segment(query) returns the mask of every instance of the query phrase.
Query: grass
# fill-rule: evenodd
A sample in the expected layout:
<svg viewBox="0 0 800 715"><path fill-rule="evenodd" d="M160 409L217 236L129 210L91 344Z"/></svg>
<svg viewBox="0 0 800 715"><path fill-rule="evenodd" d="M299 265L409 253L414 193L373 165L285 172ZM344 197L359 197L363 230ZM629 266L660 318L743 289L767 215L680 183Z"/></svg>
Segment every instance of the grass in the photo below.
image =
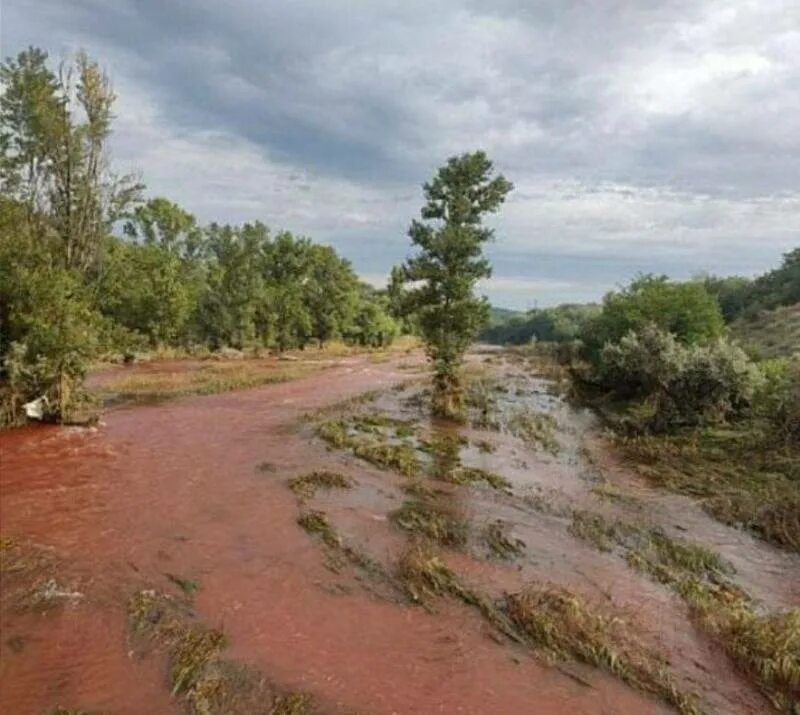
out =
<svg viewBox="0 0 800 715"><path fill-rule="evenodd" d="M200 590L200 586L197 581L190 579L181 577L171 573L164 573L165 577L179 588L185 595L192 596Z"/></svg>
<svg viewBox="0 0 800 715"><path fill-rule="evenodd" d="M459 547L466 543L468 532L468 524L442 507L427 502L415 500L406 500L400 508L390 514L391 520L401 528L415 535L424 537L438 544Z"/></svg>
<svg viewBox="0 0 800 715"><path fill-rule="evenodd" d="M760 614L749 597L727 578L733 573L732 567L715 553L701 546L672 539L658 530L641 528L619 522L608 522L601 515L575 511L570 531L604 551L619 550L631 567L670 587L685 601L695 622L718 642L728 654L780 710L788 712L800 704L800 608L768 614Z"/></svg>
<svg viewBox="0 0 800 715"><path fill-rule="evenodd" d="M525 549L525 542L517 538L510 537L508 527L502 520L498 520L487 525L484 534L484 539L491 553L497 558L503 560L510 560L523 553Z"/></svg>
<svg viewBox="0 0 800 715"><path fill-rule="evenodd" d="M592 605L565 589L552 585L537 585L506 597L506 607L511 621L536 649L543 651L548 658L556 660L574 659L605 670L636 689L656 696L675 706L681 714L692 715L700 712L694 697L681 691L665 665L625 633L624 622L617 617L602 614Z"/></svg>
<svg viewBox="0 0 800 715"><path fill-rule="evenodd" d="M397 436L398 430L405 433L409 428L408 423L384 418L379 421L376 417L360 416L347 419L335 418L322 421L315 425L315 433L331 446L340 449L348 449L358 457L380 468L393 470L405 476L414 476L422 469L414 447L404 441L390 441ZM392 427L393 434L385 434L381 427Z"/></svg>
<svg viewBox="0 0 800 715"><path fill-rule="evenodd" d="M298 496L302 498L310 498L314 496L319 489L350 489L353 485L353 481L344 475L336 472L325 470L319 470L291 479L288 483L291 490Z"/></svg>
<svg viewBox="0 0 800 715"><path fill-rule="evenodd" d="M338 548L341 544L341 540L331 526L326 516L323 512L315 510L301 513L296 522L308 533L321 539L327 545L333 548Z"/></svg>
<svg viewBox="0 0 800 715"><path fill-rule="evenodd" d="M223 657L227 639L220 630L206 627L184 605L169 596L145 589L133 595L128 604L128 614L131 630L135 639L145 639L168 652L170 681L173 696L181 695L185 700L191 713L198 715L309 715L315 711L313 700L305 694L285 692L256 672Z"/></svg>
<svg viewBox="0 0 800 715"><path fill-rule="evenodd" d="M332 571L339 573L346 564L354 566L370 577L381 580L386 580L386 575L382 567L367 555L347 544L344 541L331 525L324 513L320 511L303 512L296 521L306 532L320 540L328 548L327 559L327 565Z"/></svg>
<svg viewBox="0 0 800 715"><path fill-rule="evenodd" d="M662 487L697 498L707 512L726 524L747 528L768 542L800 554L800 453L797 446L768 444L756 423L746 423L723 429L718 428L684 432L667 436L646 436L619 440L623 454L649 479Z"/></svg>
<svg viewBox="0 0 800 715"><path fill-rule="evenodd" d="M461 485L484 484L496 490L510 492L512 486L510 481L500 475L483 469L471 467L458 467L447 474L445 481Z"/></svg>
<svg viewBox="0 0 800 715"><path fill-rule="evenodd" d="M558 454L560 447L555 435L557 424L556 420L551 415L535 411L528 408L519 408L510 414L507 420L507 427L510 432L532 446L537 446L554 455Z"/></svg>
<svg viewBox="0 0 800 715"><path fill-rule="evenodd" d="M97 391L101 397L118 399L123 401L144 402L159 401L194 395L209 395L298 379L322 368L319 364L307 363L284 365L258 360L240 360L225 362L210 362L192 370L141 373L129 375L123 373L103 384Z"/></svg>
<svg viewBox="0 0 800 715"><path fill-rule="evenodd" d="M60 582L57 572L58 560L54 552L43 547L11 537L0 537L0 573L4 589L13 594L11 599L17 611L43 613L69 603L75 603L83 598L83 594L69 588Z"/></svg>
<svg viewBox="0 0 800 715"><path fill-rule="evenodd" d="M780 307L769 311L762 311L759 315L749 319L743 318L735 321L731 327L731 333L746 349L762 358L769 358L789 356L797 352L800 345L800 302L793 305Z"/></svg>

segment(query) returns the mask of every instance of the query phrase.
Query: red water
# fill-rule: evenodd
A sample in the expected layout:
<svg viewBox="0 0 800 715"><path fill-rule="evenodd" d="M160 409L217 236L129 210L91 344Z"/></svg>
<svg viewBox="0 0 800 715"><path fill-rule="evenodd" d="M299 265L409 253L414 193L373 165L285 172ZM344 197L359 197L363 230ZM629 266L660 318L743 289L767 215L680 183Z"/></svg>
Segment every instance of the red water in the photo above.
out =
<svg viewBox="0 0 800 715"><path fill-rule="evenodd" d="M0 435L2 454L1 532L52 547L59 556L59 578L86 595L82 601L42 615L21 615L3 604L0 710L17 715L45 713L56 705L123 714L180 712L180 705L169 698L163 660L155 655L142 660L128 653L123 606L129 594L141 586L169 590L166 571L197 579L203 585L195 603L205 621L223 627L232 645L230 655L255 667L286 686L310 690L327 710L372 713L656 713L664 709L604 677L591 689L526 657L516 663L502 646L489 639L478 618L455 605L433 616L421 609L377 600L355 589L350 595L336 595L321 587L340 578L325 568L319 548L296 524L297 504L279 477L266 479L256 472L256 465L267 460L288 476L326 461L326 452L298 436L294 423L303 411L406 378L409 373L352 359L341 367L304 380L254 390L109 412L98 430L88 431L41 426L17 430ZM22 652L13 652L6 641L15 635L24 639Z"/></svg>
<svg viewBox="0 0 800 715"><path fill-rule="evenodd" d="M41 615L18 614L5 598L0 616L0 711L14 715L43 714L58 705L114 714L181 713L183 705L170 697L163 655L134 656L126 636L125 602L140 587L175 592L165 573L197 580L202 586L194 601L202 620L227 632L230 657L253 666L285 687L310 691L326 712L393 713L591 714L662 713L669 710L595 671L581 669L577 680L495 640L478 615L456 603L441 603L436 614L373 596L350 577L329 571L319 545L297 526L298 503L284 483L287 477L332 464L356 477L360 487L344 495L331 495L325 507L339 530L377 558L391 558L400 538L386 522L386 513L401 502L397 479L352 459L329 453L297 424L303 413L364 391L408 380L411 373L394 362L378 364L350 357L334 368L301 380L246 391L110 411L96 430L31 427L0 434L0 532L53 548L59 559L59 580L85 595L81 601ZM631 573L621 561L570 539L553 518L518 510L490 496L461 492L462 507L482 517L506 517L528 545L527 557L514 566L493 566L458 556L459 568L498 592L531 578L559 580L630 607L644 634L666 641L677 661L687 656L697 660L684 677L722 712L763 712L764 701L734 673L729 663L689 627L682 606L665 590ZM518 452L483 456L489 469L508 468L510 478L578 494L578 468L571 462ZM760 568L759 553L750 543L741 564ZM788 567L770 550L765 572ZM775 598L780 604L797 594L783 587ZM21 653L8 646L12 637L24 639ZM270 473L255 469L263 461L274 466Z"/></svg>

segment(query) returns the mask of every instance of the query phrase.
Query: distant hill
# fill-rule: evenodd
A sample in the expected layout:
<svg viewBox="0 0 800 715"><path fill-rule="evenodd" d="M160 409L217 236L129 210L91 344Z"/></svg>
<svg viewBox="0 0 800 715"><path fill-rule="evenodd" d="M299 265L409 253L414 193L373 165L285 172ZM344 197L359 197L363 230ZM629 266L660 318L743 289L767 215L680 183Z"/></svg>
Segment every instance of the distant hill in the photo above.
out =
<svg viewBox="0 0 800 715"><path fill-rule="evenodd" d="M762 310L756 316L739 318L731 324L731 334L749 351L760 357L769 358L787 356L800 352L800 302L791 305L783 306L770 310Z"/></svg>

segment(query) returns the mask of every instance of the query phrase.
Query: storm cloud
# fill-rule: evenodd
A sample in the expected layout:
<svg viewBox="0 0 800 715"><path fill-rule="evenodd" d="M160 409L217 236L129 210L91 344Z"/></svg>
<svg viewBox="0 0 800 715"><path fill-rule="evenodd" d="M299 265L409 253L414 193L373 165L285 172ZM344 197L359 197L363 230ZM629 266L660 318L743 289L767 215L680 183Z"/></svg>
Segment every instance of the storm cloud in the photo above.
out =
<svg viewBox="0 0 800 715"><path fill-rule="evenodd" d="M118 164L141 170L150 194L172 197L204 220L242 221L256 218L336 245L366 278L378 284L409 249L404 230L421 203L420 185L448 155L483 147L517 188L495 222L498 240L490 249L496 272L484 289L496 303L513 307L596 298L638 272L664 272L683 278L700 271L753 274L775 265L783 252L800 243L800 5L796 1L610 0L383 2L379 0L265 3L252 0L3 0L0 34L3 56L33 44L47 49L55 59L83 47L108 68L119 96L113 146Z"/></svg>

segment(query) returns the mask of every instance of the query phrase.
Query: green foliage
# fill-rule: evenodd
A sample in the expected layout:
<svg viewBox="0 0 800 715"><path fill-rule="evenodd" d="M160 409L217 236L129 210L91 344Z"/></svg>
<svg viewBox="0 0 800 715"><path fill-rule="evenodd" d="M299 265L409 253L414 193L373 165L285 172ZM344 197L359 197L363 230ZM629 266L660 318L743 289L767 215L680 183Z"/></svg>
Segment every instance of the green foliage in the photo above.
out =
<svg viewBox="0 0 800 715"><path fill-rule="evenodd" d="M57 77L48 67L46 53L32 48L0 65L2 92L0 99L0 181L4 196L0 210L0 269L2 301L0 328L0 374L11 409L4 409L4 419L16 417L16 405L34 397L45 396L50 417L67 418L88 363L98 344L100 320L94 306L92 282L104 242L112 226L136 197L139 187L128 178L118 179L109 172L106 147L114 95L107 77L83 53L64 66Z"/></svg>
<svg viewBox="0 0 800 715"><path fill-rule="evenodd" d="M81 53L56 74L48 66L47 53L31 48L0 66L0 120L0 185L4 191L0 203L0 424L17 420L24 402L45 395L54 418L65 417L90 361L101 351L129 353L147 346L267 347L283 350L341 338L367 346L386 346L399 330L389 311L389 298L359 283L349 263L331 249L285 231L273 236L263 223L199 226L191 214L164 197L139 203L140 186L128 177L118 178L112 173L106 149L115 97L109 82L97 64Z"/></svg>
<svg viewBox="0 0 800 715"><path fill-rule="evenodd" d="M800 355L793 358L769 361L761 364L766 380L758 395L757 404L760 413L764 415L772 425L779 440L800 445Z"/></svg>
<svg viewBox="0 0 800 715"><path fill-rule="evenodd" d="M759 310L775 308L779 306L794 304L800 302L800 246L784 254L781 266L757 278L753 283L748 296L747 312L752 315L756 314Z"/></svg>
<svg viewBox="0 0 800 715"><path fill-rule="evenodd" d="M596 376L597 382L621 399L645 398L653 408L648 425L657 429L724 419L750 405L763 381L762 374L741 349L722 339L706 345L682 345L676 338L651 324L636 332L630 332L617 343L609 343L602 349Z"/></svg>
<svg viewBox="0 0 800 715"><path fill-rule="evenodd" d="M434 412L449 417L460 415L464 407L459 375L463 355L475 335L488 318L488 304L474 295L475 282L491 275L489 263L482 254L482 246L493 237L493 231L482 224L483 217L498 210L513 187L502 175L493 177L493 164L481 151L451 158L424 187L426 202L421 211L421 220L413 220L408 234L419 252L393 274L393 284L408 283L413 285L399 297L402 314L412 315L425 344L434 369ZM395 285L395 295L401 290Z"/></svg>
<svg viewBox="0 0 800 715"><path fill-rule="evenodd" d="M480 333L479 338L484 341L495 344L523 345L533 341L542 342L570 342L580 337L585 325L599 314L601 308L594 304L581 305L565 304L553 308L535 309L525 314L512 313L509 317L489 327Z"/></svg>
<svg viewBox="0 0 800 715"><path fill-rule="evenodd" d="M683 283L670 281L664 276L657 277L648 275L638 278L621 291L607 294L604 299L601 313L587 323L580 336L585 344L590 355L596 359L604 344L617 342L631 331L638 331L652 323L662 330L672 334L680 343L691 344L712 340L723 335L725 327L719 304L700 282Z"/></svg>

